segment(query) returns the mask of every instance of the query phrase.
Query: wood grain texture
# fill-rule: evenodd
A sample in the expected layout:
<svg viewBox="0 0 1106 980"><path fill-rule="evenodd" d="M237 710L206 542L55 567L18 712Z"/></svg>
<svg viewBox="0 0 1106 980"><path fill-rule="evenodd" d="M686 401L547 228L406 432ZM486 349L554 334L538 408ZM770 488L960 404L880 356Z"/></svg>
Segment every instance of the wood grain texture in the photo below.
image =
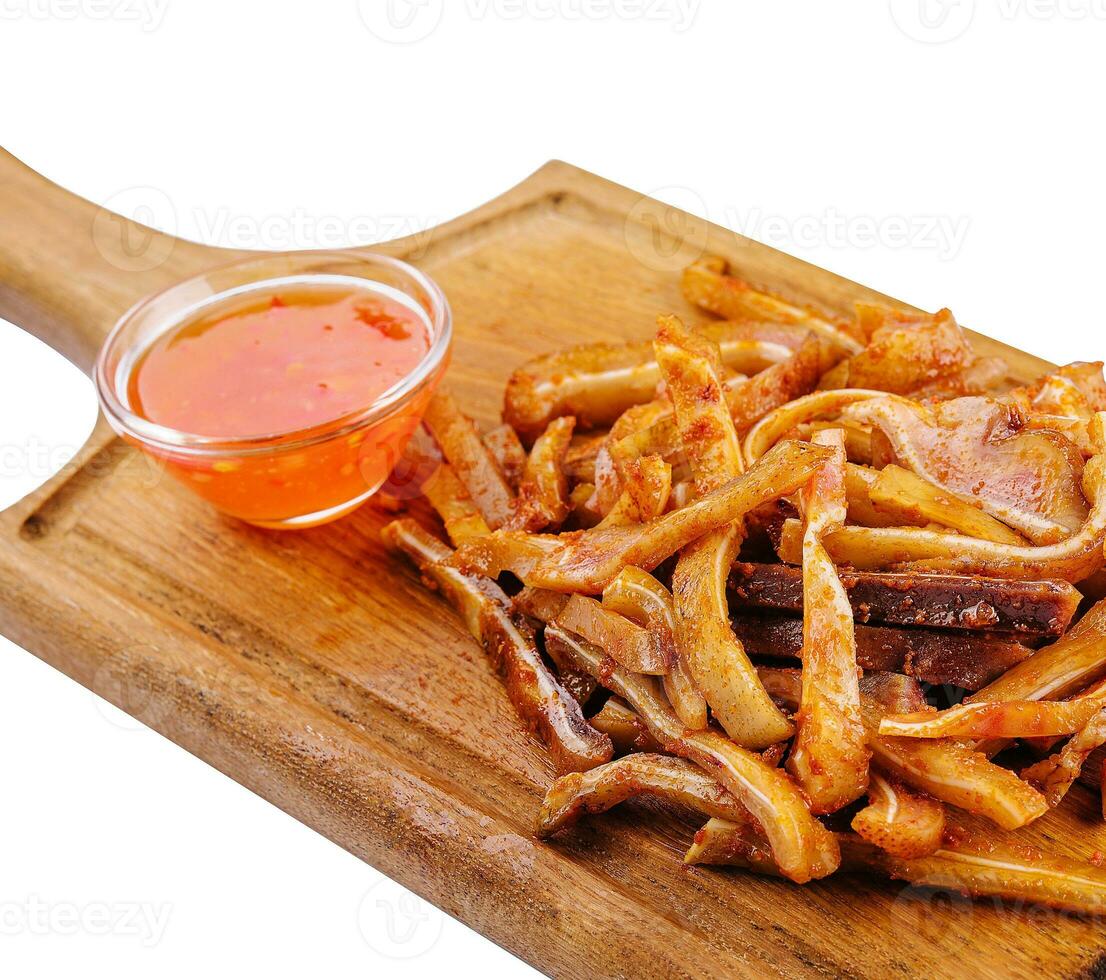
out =
<svg viewBox="0 0 1106 980"><path fill-rule="evenodd" d="M682 867L681 856L700 821L644 803L626 805L549 844L532 838L537 805L553 772L538 743L521 729L488 663L447 607L381 547L379 531L389 517L368 506L334 525L298 533L265 532L223 519L118 441L101 422L90 443L63 473L0 517L0 629L5 635L545 972L561 977L926 976L1008 977L1101 975L1106 949L1099 925L1067 915L916 893L888 883L847 876L803 887L722 870ZM499 199L427 235L381 247L416 263L440 282L454 307L457 336L449 383L463 405L485 423L497 422L505 377L524 358L571 343L648 337L657 311L700 319L679 296L678 271L706 249L726 256L746 277L796 299L846 313L855 299L885 297L566 165L553 162ZM159 236L145 239L148 269L126 241L145 232L70 196L6 156L0 156L0 314L24 325L86 367L114 318L143 294L234 255ZM1030 829L1029 839L1083 859L1106 845L1096 800L1078 786L1063 807ZM1007 355L1020 378L1036 376L1046 363L983 339L979 346Z"/></svg>

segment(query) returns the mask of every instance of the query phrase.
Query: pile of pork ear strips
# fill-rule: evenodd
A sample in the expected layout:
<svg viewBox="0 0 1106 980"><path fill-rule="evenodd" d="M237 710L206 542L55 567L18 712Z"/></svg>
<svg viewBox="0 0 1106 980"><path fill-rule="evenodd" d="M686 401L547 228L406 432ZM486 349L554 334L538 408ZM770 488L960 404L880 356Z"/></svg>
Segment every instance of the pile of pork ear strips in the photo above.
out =
<svg viewBox="0 0 1106 980"><path fill-rule="evenodd" d="M543 740L558 771L537 816L540 837L567 832L575 822L645 793L699 812L707 820L686 851L687 863L734 865L801 883L847 870L1089 913L1103 912L1106 878L1088 842L1066 841L1067 854L1043 854L1018 832L1063 802L1076 780L1099 788L1106 731L1106 388L1100 363L1074 363L1026 384L1011 379L1001 358L979 356L949 310L930 315L861 303L847 320L755 288L712 257L684 270L684 315L661 315L653 338L622 345L595 344L538 357L515 371L507 385L502 425L483 434L447 392L435 395L412 453L442 460L422 489L441 526L402 516L382 534L456 610L498 669L521 720Z"/></svg>

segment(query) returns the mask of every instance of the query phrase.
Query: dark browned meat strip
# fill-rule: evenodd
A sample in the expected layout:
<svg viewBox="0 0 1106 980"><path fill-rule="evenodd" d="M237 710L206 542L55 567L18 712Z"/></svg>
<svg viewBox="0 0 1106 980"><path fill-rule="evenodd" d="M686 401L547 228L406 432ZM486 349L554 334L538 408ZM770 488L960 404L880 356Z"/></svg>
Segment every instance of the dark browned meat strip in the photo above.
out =
<svg viewBox="0 0 1106 980"><path fill-rule="evenodd" d="M980 689L1031 654L1031 649L1004 636L982 633L973 634L929 629L856 625L857 664L866 670L903 673L930 684L949 685L973 691ZM739 613L733 617L734 630L749 654L757 657L798 658L802 647L802 620L792 616L761 612Z"/></svg>
<svg viewBox="0 0 1106 980"><path fill-rule="evenodd" d="M1035 636L1059 636L1067 629L1082 596L1070 583L1055 581L1016 581L961 575L839 571L858 623L879 622L888 624L966 630L1000 630ZM802 611L802 573L799 567L780 564L735 563L728 583L733 606L796 612Z"/></svg>

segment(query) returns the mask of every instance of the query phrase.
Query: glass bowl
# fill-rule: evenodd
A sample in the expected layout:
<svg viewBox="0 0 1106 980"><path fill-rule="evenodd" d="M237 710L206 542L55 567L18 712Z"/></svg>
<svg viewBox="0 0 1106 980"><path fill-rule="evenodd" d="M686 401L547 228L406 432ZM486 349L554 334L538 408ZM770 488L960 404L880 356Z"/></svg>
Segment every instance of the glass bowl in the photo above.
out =
<svg viewBox="0 0 1106 980"><path fill-rule="evenodd" d="M105 342L95 366L94 379L103 412L114 431L154 459L183 484L228 515L268 528L306 528L342 517L373 495L384 483L399 460L447 366L452 338L452 315L443 292L430 278L401 260L369 252L312 252L263 255L205 272L141 300L119 320ZM429 349L411 373L372 402L330 421L309 428L237 439L199 435L163 426L136 413L131 403L131 378L146 351L157 338L232 297L315 284L367 289L402 303L420 314L429 331Z"/></svg>

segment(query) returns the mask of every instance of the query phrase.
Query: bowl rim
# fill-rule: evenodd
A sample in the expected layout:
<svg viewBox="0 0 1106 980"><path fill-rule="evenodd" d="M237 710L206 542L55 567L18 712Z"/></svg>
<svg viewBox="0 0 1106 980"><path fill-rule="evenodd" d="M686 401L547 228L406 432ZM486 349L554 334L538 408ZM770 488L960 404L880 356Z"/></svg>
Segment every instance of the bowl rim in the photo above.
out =
<svg viewBox="0 0 1106 980"><path fill-rule="evenodd" d="M371 250L350 249L341 251L315 250L263 253L215 266L142 297L117 320L98 353L92 377L103 414L115 432L148 448L176 455L217 458L249 456L280 451L295 451L348 435L391 416L423 388L434 381L452 345L452 312L444 292L430 276L403 260ZM367 405L311 427L243 437L207 436L180 430L141 417L120 399L111 363L128 326L167 293L218 273L281 259L356 260L384 267L409 278L426 295L430 309L425 309L432 335L429 349L411 372ZM162 330L169 330L196 309L187 305L171 314ZM214 303L234 290L233 286L215 293L203 303ZM271 275L258 277L257 284L282 277ZM311 272L297 274L307 278Z"/></svg>

